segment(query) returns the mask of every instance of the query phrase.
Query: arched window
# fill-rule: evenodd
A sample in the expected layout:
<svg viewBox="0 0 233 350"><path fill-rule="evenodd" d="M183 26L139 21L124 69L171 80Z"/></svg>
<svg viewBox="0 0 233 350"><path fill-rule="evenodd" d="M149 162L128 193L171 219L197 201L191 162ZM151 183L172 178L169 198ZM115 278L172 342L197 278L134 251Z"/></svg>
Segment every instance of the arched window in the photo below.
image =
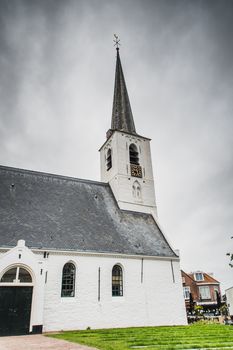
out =
<svg viewBox="0 0 233 350"><path fill-rule="evenodd" d="M130 163L132 164L139 165L139 156L137 148L135 144L131 144L129 148L129 153Z"/></svg>
<svg viewBox="0 0 233 350"><path fill-rule="evenodd" d="M137 199L141 199L141 187L138 181L135 181L133 184L132 189L133 197Z"/></svg>
<svg viewBox="0 0 233 350"><path fill-rule="evenodd" d="M61 297L74 297L75 295L75 274L76 270L75 267L73 263L66 263L63 268L62 276L62 280Z"/></svg>
<svg viewBox="0 0 233 350"><path fill-rule="evenodd" d="M30 274L25 268L17 266L17 267L10 268L9 270L5 272L0 281L0 283L32 283L32 278Z"/></svg>
<svg viewBox="0 0 233 350"><path fill-rule="evenodd" d="M110 149L109 148L107 152L107 157L106 162L107 172L112 166L112 150Z"/></svg>
<svg viewBox="0 0 233 350"><path fill-rule="evenodd" d="M112 296L123 296L123 275L121 266L117 265L115 265L112 270Z"/></svg>

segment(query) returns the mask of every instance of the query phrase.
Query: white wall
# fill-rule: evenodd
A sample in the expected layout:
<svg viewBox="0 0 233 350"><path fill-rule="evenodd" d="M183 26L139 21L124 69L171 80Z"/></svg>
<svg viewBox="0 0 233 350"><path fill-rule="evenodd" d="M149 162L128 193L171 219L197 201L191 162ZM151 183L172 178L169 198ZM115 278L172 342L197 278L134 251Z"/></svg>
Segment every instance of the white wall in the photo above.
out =
<svg viewBox="0 0 233 350"><path fill-rule="evenodd" d="M44 321L44 331L63 330L73 329L100 328L165 325L186 324L186 316L183 296L179 262L173 262L174 273L175 277L175 284L173 280L171 266L171 261L144 259L144 264L143 283L141 283L141 259L116 257L69 255L54 254L50 253L48 260L48 279L45 288ZM70 260L77 266L76 290L75 297L71 297L61 298L61 285L62 271L64 264ZM112 268L117 262L123 267L124 289L124 293L123 297L112 297L111 282L111 274ZM101 267L101 278L100 301L98 301L98 268Z"/></svg>
<svg viewBox="0 0 233 350"><path fill-rule="evenodd" d="M227 303L229 310L230 316L233 316L233 287L230 288L225 291L226 293Z"/></svg>
<svg viewBox="0 0 233 350"><path fill-rule="evenodd" d="M0 256L0 277L10 266L17 265L26 266L33 276L33 295L30 328L34 325L43 324L43 331L51 331L75 329L123 327L136 326L177 325L186 324L186 316L182 288L180 269L178 261L173 261L175 283L173 278L170 260L160 260L144 258L143 263L143 282L141 282L141 270L142 258L132 257L98 255L58 252L50 252L48 258L44 259L42 252L33 253L25 246L17 246ZM62 271L64 264L71 260L77 267L75 297L61 297ZM118 263L123 267L123 297L112 297L111 280L112 267ZM98 267L101 267L100 284L100 301L98 301ZM47 283L44 281L47 270ZM22 256L19 260L19 251Z"/></svg>
<svg viewBox="0 0 233 350"><path fill-rule="evenodd" d="M154 214L155 216L157 215L152 165L150 147L150 141L144 137L130 135L116 130L113 134L103 146L100 150L101 178L101 181L109 183L120 208L122 209ZM138 147L140 164L142 168L142 178L132 177L131 175L129 157L129 147L132 142ZM142 190L142 194L140 199L133 197L132 188L134 181L138 181ZM107 171L106 166L106 156L109 148L112 150L112 168Z"/></svg>

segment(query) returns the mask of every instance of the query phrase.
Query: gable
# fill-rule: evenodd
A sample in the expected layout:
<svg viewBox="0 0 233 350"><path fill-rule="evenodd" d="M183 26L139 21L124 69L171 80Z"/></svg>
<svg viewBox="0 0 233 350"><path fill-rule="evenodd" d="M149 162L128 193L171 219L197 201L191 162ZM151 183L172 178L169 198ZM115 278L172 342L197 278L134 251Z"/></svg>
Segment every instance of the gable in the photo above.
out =
<svg viewBox="0 0 233 350"><path fill-rule="evenodd" d="M18 240L23 239L29 248L53 249L62 250L72 250L84 252L98 252L153 256L176 257L153 218L150 214L125 211L119 209L109 185L105 183L83 180L79 179L0 166L0 247L12 247L16 245Z"/></svg>

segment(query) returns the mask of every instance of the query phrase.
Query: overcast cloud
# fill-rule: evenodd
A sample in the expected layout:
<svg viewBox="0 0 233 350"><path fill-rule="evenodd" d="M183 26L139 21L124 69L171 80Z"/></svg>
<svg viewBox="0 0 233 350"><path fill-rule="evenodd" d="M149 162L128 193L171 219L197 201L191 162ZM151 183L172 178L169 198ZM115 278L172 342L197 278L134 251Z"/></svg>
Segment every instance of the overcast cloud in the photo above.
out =
<svg viewBox="0 0 233 350"><path fill-rule="evenodd" d="M230 239L233 234L233 28L233 2L229 0L210 1L168 0L81 1L29 0L0 0L0 164L5 165L96 180L100 179L98 149L105 140L105 133L110 127L115 65L115 52L112 41L114 32L119 35L122 43L120 53L137 131L142 135L153 138L151 142L158 211L161 224L174 247L181 250L181 267L187 272L198 270L213 272L215 277L222 282L222 288L233 286L233 270L228 265L227 251L233 251L233 243Z"/></svg>

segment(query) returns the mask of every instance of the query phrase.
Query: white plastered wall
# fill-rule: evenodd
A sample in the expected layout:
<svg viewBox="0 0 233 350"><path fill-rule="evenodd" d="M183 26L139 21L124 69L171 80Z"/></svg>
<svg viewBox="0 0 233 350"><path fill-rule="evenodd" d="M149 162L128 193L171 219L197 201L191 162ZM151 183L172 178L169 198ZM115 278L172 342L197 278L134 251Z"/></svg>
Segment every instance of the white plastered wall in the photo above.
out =
<svg viewBox="0 0 233 350"><path fill-rule="evenodd" d="M138 136L130 135L116 130L102 147L100 151L101 177L101 181L109 183L120 208L125 210L129 210L153 214L157 216L155 195L153 174L150 147L150 142L148 139ZM135 144L138 148L140 164L142 168L142 178L132 177L131 175L129 157L129 147L131 143ZM133 183L137 180L141 187L141 199L134 198L132 192ZM112 150L112 168L107 171L106 164L106 156L109 148Z"/></svg>
<svg viewBox="0 0 233 350"><path fill-rule="evenodd" d="M142 274L142 259L118 256L106 256L102 255L96 256L86 255L54 253L50 252L48 262L48 277L45 289L44 320L44 331L65 330L72 329L101 328L141 326L176 325L186 324L186 316L183 296L179 261L173 261L174 280L170 260L143 259L143 277ZM61 298L61 287L62 271L64 264L70 261L73 262L77 268L75 297L71 297ZM112 297L111 282L111 277L112 267L116 264L120 264L123 268L123 297ZM100 301L98 301L98 270L100 267Z"/></svg>
<svg viewBox="0 0 233 350"><path fill-rule="evenodd" d="M233 287L230 288L225 291L226 293L227 304L229 309L229 312L230 316L233 316Z"/></svg>
<svg viewBox="0 0 233 350"><path fill-rule="evenodd" d="M39 256L34 254L31 250L26 247L24 241L20 240L17 246L4 253L0 254L0 279L5 272L12 267L19 266L26 268L32 276L33 284L32 305L31 310L30 327L30 331L32 331L32 325L43 325L44 291L45 269L45 263ZM20 288L20 286L15 285L15 288ZM9 286L13 286L13 284L8 284Z"/></svg>
<svg viewBox="0 0 233 350"><path fill-rule="evenodd" d="M31 272L33 279L33 295L30 328L30 332L33 325L43 325L43 331L51 331L75 329L120 327L141 326L175 325L186 324L186 315L183 297L179 261L175 260L157 259L144 257L142 266L142 258L117 256L99 254L93 255L87 254L50 252L47 259L43 259L43 252L34 253L22 244L0 255L0 277L9 267L22 265ZM70 261L76 265L76 280L75 297L61 298L62 271L64 264ZM116 264L120 264L123 269L123 297L112 297L111 282L112 267ZM100 267L100 299L98 302L98 271ZM45 276L47 270L47 283L45 283Z"/></svg>

